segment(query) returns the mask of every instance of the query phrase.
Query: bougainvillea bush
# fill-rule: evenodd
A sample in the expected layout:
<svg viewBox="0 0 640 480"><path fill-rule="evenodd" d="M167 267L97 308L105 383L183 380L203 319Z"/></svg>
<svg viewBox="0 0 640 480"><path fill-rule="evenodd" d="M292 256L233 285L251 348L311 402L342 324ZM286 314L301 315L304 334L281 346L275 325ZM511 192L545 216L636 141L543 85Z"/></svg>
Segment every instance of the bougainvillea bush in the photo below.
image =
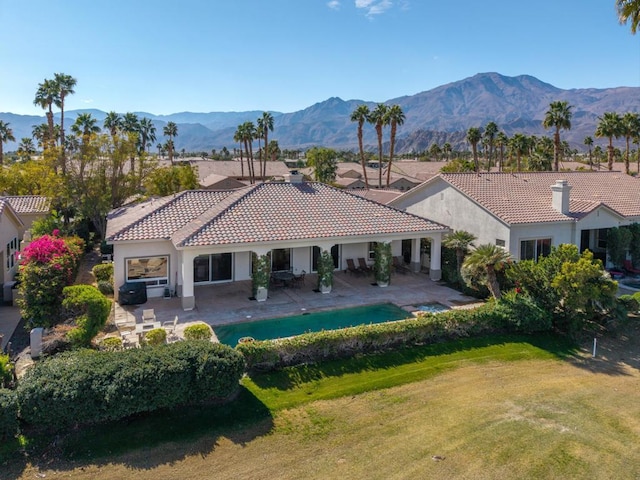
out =
<svg viewBox="0 0 640 480"><path fill-rule="evenodd" d="M65 286L72 284L78 268L83 249L83 241L77 237L62 238L55 235L43 235L30 243L20 254L20 280L19 289L21 297L18 301L22 315L27 321L29 328L38 327L50 327L60 320L60 310L63 290Z"/></svg>

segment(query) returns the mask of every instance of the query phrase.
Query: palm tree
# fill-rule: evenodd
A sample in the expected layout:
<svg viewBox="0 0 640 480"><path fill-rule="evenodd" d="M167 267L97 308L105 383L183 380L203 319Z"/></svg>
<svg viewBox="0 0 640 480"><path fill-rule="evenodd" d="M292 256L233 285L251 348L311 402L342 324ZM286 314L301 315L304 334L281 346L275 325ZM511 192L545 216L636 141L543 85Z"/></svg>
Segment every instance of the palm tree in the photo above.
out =
<svg viewBox="0 0 640 480"><path fill-rule="evenodd" d="M527 153L529 144L529 140L524 134L520 133L515 133L509 141L509 146L512 153L516 155L517 161L517 171L520 172L521 170L521 156Z"/></svg>
<svg viewBox="0 0 640 480"><path fill-rule="evenodd" d="M496 140L496 144L500 151L500 158L499 171L503 171L504 157L504 148L508 145L509 137L503 132L501 131L497 133Z"/></svg>
<svg viewBox="0 0 640 480"><path fill-rule="evenodd" d="M0 120L0 165L4 164L3 163L3 147L4 143L11 141L15 141L15 137L14 137L12 129L9 127L10 123Z"/></svg>
<svg viewBox="0 0 640 480"><path fill-rule="evenodd" d="M33 142L32 138L28 137L23 137L20 141L17 151L18 155L22 161L27 161L31 160L31 155L35 154L36 152ZM0 160L0 164L2 163Z"/></svg>
<svg viewBox="0 0 640 480"><path fill-rule="evenodd" d="M590 170L593 170L592 154L593 138L589 136L586 136L584 140L584 145L588 146L589 152L589 162Z"/></svg>
<svg viewBox="0 0 640 480"><path fill-rule="evenodd" d="M448 248L455 250L457 263L457 271L459 275L460 273L465 256L468 252L469 248L474 246L474 242L477 238L476 236L469 232L462 230L458 230L446 236L442 241L442 245Z"/></svg>
<svg viewBox="0 0 640 480"><path fill-rule="evenodd" d="M139 152L143 153L148 144L149 146L156 141L156 128L151 119L145 117L140 120L139 125L140 140L139 145Z"/></svg>
<svg viewBox="0 0 640 480"><path fill-rule="evenodd" d="M351 114L350 120L353 122L358 122L358 128L357 132L359 145L359 149L361 162L365 183L365 188L369 190L369 184L367 174L366 165L363 147L363 125L368 119L370 115L370 111L367 105L362 104L358 106Z"/></svg>
<svg viewBox="0 0 640 480"><path fill-rule="evenodd" d="M244 177L244 169L243 150L242 145L244 140L243 137L243 125L239 125L234 133L233 140L238 143L240 144L240 152L241 172L241 176Z"/></svg>
<svg viewBox="0 0 640 480"><path fill-rule="evenodd" d="M173 164L173 155L174 147L173 138L178 135L178 128L175 123L170 121L164 126L163 130L163 134L168 137L167 146L168 154L170 163Z"/></svg>
<svg viewBox="0 0 640 480"><path fill-rule="evenodd" d="M263 178L266 177L266 162L269 157L269 149L268 132L274 130L274 119L271 113L267 112L263 112L262 116L258 121L258 130L261 130L262 136L264 139L265 150L264 155L264 159L262 163L262 170L261 175Z"/></svg>
<svg viewBox="0 0 640 480"><path fill-rule="evenodd" d="M640 114L632 112L627 112L622 116L621 123L621 133L625 138L626 143L625 164L625 169L626 175L630 173L629 159L630 151L630 140L640 134Z"/></svg>
<svg viewBox="0 0 640 480"><path fill-rule="evenodd" d="M54 80L46 79L42 83L38 84L38 88L34 100L34 104L46 110L46 114L48 129L48 135L46 139L46 148L50 148L55 146L54 125L54 120L52 108L54 103L58 102L58 96L59 92L56 84Z"/></svg>
<svg viewBox="0 0 640 480"><path fill-rule="evenodd" d="M104 128L108 130L112 138L115 146L116 137L123 128L123 119L120 115L113 111L109 111L106 116L103 123Z"/></svg>
<svg viewBox="0 0 640 480"><path fill-rule="evenodd" d="M554 140L554 171L559 171L560 141L560 129L571 129L571 122L572 114L571 110L572 106L569 106L567 101L555 101L550 103L549 108L546 113L543 122L543 127L547 129L548 128L555 127Z"/></svg>
<svg viewBox="0 0 640 480"><path fill-rule="evenodd" d="M452 151L452 147L450 143L448 142L446 142L443 144L442 151L445 156L445 160L448 161L450 160L450 155Z"/></svg>
<svg viewBox="0 0 640 480"><path fill-rule="evenodd" d="M496 134L498 133L498 127L495 122L491 121L485 126L484 133L484 138L486 139L489 149L487 170L488 172L491 170L493 155L494 146Z"/></svg>
<svg viewBox="0 0 640 480"><path fill-rule="evenodd" d="M596 128L595 135L597 137L605 137L609 139L608 152L608 169L610 172L613 168L614 151L613 142L613 138L619 138L622 132L622 120L619 114L615 112L605 112L602 117L598 117L599 122Z"/></svg>
<svg viewBox="0 0 640 480"><path fill-rule="evenodd" d="M271 140L269 143L268 151L269 151L271 158L269 159L273 162L277 161L278 156L280 153L280 148L277 140ZM222 149L226 151L226 146ZM224 155L226 156L228 153Z"/></svg>
<svg viewBox="0 0 640 480"><path fill-rule="evenodd" d="M497 277L496 272L504 269L511 259L509 252L503 248L492 244L482 244L469 253L464 261L462 268L462 274L465 281L469 284L476 282L486 285L493 297L497 299L501 299L501 292Z"/></svg>
<svg viewBox="0 0 640 480"><path fill-rule="evenodd" d="M46 123L32 126L32 139L36 140L37 144L40 148L44 149L46 146L48 135L48 125Z"/></svg>
<svg viewBox="0 0 640 480"><path fill-rule="evenodd" d="M100 128L97 124L97 120L89 113L80 113L71 127L71 131L77 136L81 138L82 143L81 148L84 150L88 144L92 135L94 135L100 132Z"/></svg>
<svg viewBox="0 0 640 480"><path fill-rule="evenodd" d="M247 154L247 161L249 173L250 181L251 185L255 183L255 171L253 161L253 149L252 144L255 137L256 131L255 125L250 121L245 122L238 127L239 132L238 138L240 138L243 143L245 147L245 151Z"/></svg>
<svg viewBox="0 0 640 480"><path fill-rule="evenodd" d="M65 144L64 115L65 97L75 93L74 88L77 84L77 80L71 76L63 73L55 73L54 78L58 91L56 106L61 109L60 118L60 144L62 148L61 155L61 160L62 174L64 175L66 171Z"/></svg>
<svg viewBox="0 0 640 480"><path fill-rule="evenodd" d="M477 151L477 146L480 141L482 137L480 129L476 127L472 127L468 129L466 137L468 142L471 144L473 153L474 163L475 172L479 172L479 167Z"/></svg>
<svg viewBox="0 0 640 480"><path fill-rule="evenodd" d="M388 124L388 114L387 116L388 107L383 104L378 104L374 110L370 114L367 121L375 126L378 141L379 177L378 188L382 188L382 179L383 157L382 141L383 137L383 127Z"/></svg>
<svg viewBox="0 0 640 480"><path fill-rule="evenodd" d="M632 35L636 33L640 22L640 0L616 0L616 7L620 23L625 24L630 20L631 31Z"/></svg>
<svg viewBox="0 0 640 480"><path fill-rule="evenodd" d="M399 105L393 105L388 108L387 115L388 121L390 125L390 141L389 160L387 170L386 188L389 188L390 182L390 177L393 158L396 138L397 126L403 124L406 118L404 113Z"/></svg>

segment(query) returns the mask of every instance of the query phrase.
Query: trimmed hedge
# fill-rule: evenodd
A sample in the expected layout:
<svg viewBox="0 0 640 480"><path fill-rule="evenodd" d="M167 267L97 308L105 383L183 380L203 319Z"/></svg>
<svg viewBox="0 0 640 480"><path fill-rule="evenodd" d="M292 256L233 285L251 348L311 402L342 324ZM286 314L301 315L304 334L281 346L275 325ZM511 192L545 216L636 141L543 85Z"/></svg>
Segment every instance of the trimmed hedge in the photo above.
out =
<svg viewBox="0 0 640 480"><path fill-rule="evenodd" d="M0 388L0 439L11 437L15 436L18 432L18 406L16 393L13 391L8 389Z"/></svg>
<svg viewBox="0 0 640 480"><path fill-rule="evenodd" d="M27 372L19 384L17 392L20 417L29 424L61 428L76 424L87 424L120 419L136 414L181 405L198 403L214 399L226 399L237 390L245 366L243 356L226 345L192 341L154 347L113 352L85 350L64 353L41 362Z"/></svg>
<svg viewBox="0 0 640 480"><path fill-rule="evenodd" d="M185 328L184 332L184 336L185 340L210 340L212 336L212 331L210 326L206 324L202 323L196 323L198 324L191 325Z"/></svg>
<svg viewBox="0 0 640 480"><path fill-rule="evenodd" d="M108 282L112 282L113 274L114 270L113 263L108 263L104 264L97 264L92 268L92 272L95 277L97 282L104 281Z"/></svg>
<svg viewBox="0 0 640 480"><path fill-rule="evenodd" d="M543 331L551 328L551 316L540 308L528 296L513 294L506 296L505 301L487 303L475 309L455 310L434 314L426 313L414 318L393 322L358 326L344 329L315 332L276 341L257 341L238 344L235 348L243 354L250 369L269 370L295 365L348 357L358 354L372 353L403 346L434 343L466 337L505 332L526 332Z"/></svg>
<svg viewBox="0 0 640 480"><path fill-rule="evenodd" d="M62 305L65 316L75 318L76 327L68 332L67 336L74 346L86 346L90 345L91 341L105 325L111 310L111 302L95 287L88 285L72 285L64 288Z"/></svg>

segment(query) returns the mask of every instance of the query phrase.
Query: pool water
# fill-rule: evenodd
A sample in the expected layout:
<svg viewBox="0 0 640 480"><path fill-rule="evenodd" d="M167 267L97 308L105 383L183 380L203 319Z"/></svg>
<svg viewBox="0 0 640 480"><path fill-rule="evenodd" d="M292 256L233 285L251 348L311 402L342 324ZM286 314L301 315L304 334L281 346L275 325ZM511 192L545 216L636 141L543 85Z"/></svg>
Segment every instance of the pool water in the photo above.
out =
<svg viewBox="0 0 640 480"><path fill-rule="evenodd" d="M319 312L293 316L225 325L213 327L215 333L221 343L235 347L241 337L251 337L257 340L263 340L287 337L303 334L303 333L337 329L366 324L373 324L410 318L411 314L395 305L389 303Z"/></svg>
<svg viewBox="0 0 640 480"><path fill-rule="evenodd" d="M433 313L438 313L449 310L447 306L437 302L432 302L434 303L430 303L422 305L417 306L417 310L419 311Z"/></svg>
<svg viewBox="0 0 640 480"><path fill-rule="evenodd" d="M636 289L640 290L640 282L621 282L620 286L621 285L623 287L628 287L632 289Z"/></svg>

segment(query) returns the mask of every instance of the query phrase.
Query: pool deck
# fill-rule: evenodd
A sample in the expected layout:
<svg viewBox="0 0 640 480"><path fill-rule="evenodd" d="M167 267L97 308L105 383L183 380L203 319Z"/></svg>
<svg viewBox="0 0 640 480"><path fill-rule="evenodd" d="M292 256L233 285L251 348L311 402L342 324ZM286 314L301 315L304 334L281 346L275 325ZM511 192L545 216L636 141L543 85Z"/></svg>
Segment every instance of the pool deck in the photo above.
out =
<svg viewBox="0 0 640 480"><path fill-rule="evenodd" d="M431 281L426 273L393 274L389 287L382 288L371 284L375 281L372 276L360 276L338 271L334 276L334 285L331 293L323 294L315 291L317 279L315 275L307 275L305 285L298 289L284 288L269 291L269 297L264 303L251 300L251 281L245 281L195 287L196 307L190 311L183 311L180 298L150 298L144 305L126 306L114 305L116 322L127 319L140 321L143 309L154 308L158 322L170 321L177 315L179 319L177 330L179 336L185 326L198 322L203 322L212 326L295 315L305 312L311 312L390 302L400 307L410 313L417 310L416 306L428 303L437 302L453 308L463 308L482 302L436 282Z"/></svg>

